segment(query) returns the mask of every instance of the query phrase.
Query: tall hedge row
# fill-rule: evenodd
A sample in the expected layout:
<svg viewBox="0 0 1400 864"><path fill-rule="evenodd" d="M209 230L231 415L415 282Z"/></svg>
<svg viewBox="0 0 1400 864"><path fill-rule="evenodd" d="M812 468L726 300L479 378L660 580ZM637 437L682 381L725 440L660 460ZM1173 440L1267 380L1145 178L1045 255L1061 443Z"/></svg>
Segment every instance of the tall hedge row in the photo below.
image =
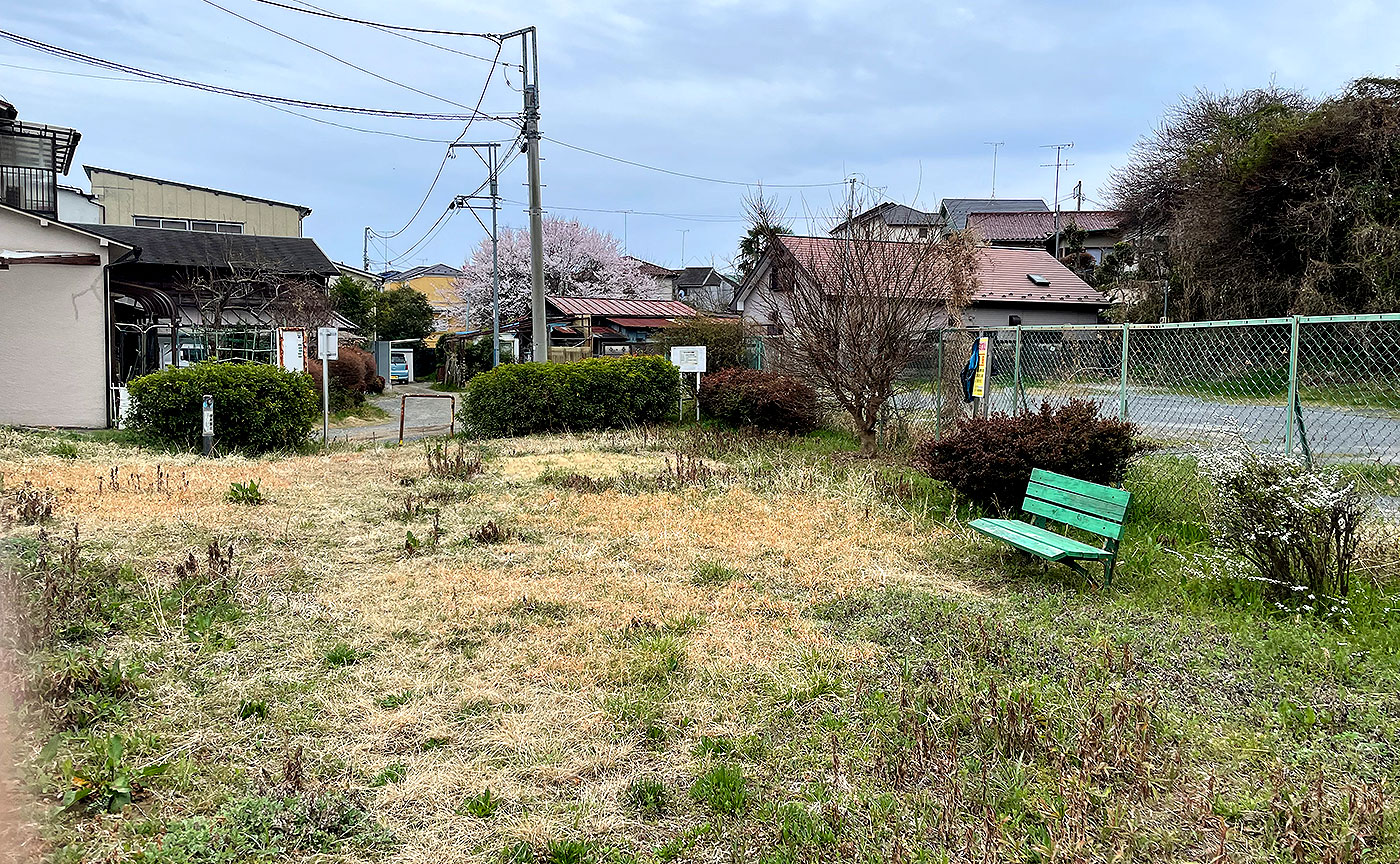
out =
<svg viewBox="0 0 1400 864"><path fill-rule="evenodd" d="M215 445L222 452L258 453L293 448L305 442L320 417L320 398L310 376L256 363L229 364L210 361L154 373L132 380L128 386L132 402L127 425L163 443L192 448L200 445L202 433L202 397L207 394L213 396Z"/></svg>
<svg viewBox="0 0 1400 864"><path fill-rule="evenodd" d="M507 364L475 376L463 397L458 419L469 433L485 436L508 436L554 431L583 431L659 422L675 413L680 388L678 367L658 355L587 359L568 363L531 363Z"/></svg>

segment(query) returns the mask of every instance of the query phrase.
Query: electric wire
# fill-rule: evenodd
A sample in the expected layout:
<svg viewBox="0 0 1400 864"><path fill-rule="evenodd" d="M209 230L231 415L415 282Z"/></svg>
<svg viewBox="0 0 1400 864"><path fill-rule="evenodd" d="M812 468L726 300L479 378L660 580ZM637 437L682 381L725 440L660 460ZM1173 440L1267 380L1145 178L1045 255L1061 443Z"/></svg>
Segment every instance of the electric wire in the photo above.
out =
<svg viewBox="0 0 1400 864"><path fill-rule="evenodd" d="M270 104L277 104L307 109L403 119L460 122L474 119L478 116L495 121L506 122L515 120L515 115L472 115L429 112L418 112L351 106L263 94L190 80L100 58L40 41L6 30L0 30L0 37L16 44L67 60L163 83Z"/></svg>
<svg viewBox="0 0 1400 864"><path fill-rule="evenodd" d="M248 17L211 0L200 0L205 4L224 12L262 30L292 42L315 52L347 67L358 71L384 82L443 103L471 111L474 116L479 113L480 103L474 108L386 76L347 60L335 54Z"/></svg>
<svg viewBox="0 0 1400 864"><path fill-rule="evenodd" d="M367 22L364 26L369 26L391 35L442 51L489 63L493 62L507 68L523 68L520 64L516 64L505 61L496 60L419 38L382 25ZM304 0L295 0L300 5L324 14L334 19L347 20L342 18L329 10ZM293 9L292 11L306 11L299 9Z"/></svg>
<svg viewBox="0 0 1400 864"><path fill-rule="evenodd" d="M439 35L482 38L499 42L501 36L492 33L448 30L389 24L350 17L312 7L312 9L305 9L272 0L254 0L260 3L306 14L383 29L434 35Z"/></svg>
<svg viewBox="0 0 1400 864"><path fill-rule="evenodd" d="M382 238L390 238L395 237L407 230L419 216L436 187L441 178L448 160L452 156L454 147L464 138L471 126L471 121L468 121L456 139L445 148L444 154L431 183L414 212L406 223L399 229L387 234L375 231L371 228L371 233ZM481 91L477 100L477 109L483 103L495 68L493 64L487 75ZM500 43L496 45L496 55L498 58L503 46Z"/></svg>
<svg viewBox="0 0 1400 864"><path fill-rule="evenodd" d="M772 184L764 182L739 181L715 178L667 169L611 155L598 151L572 144L542 134L543 139L567 148L602 158L636 167L693 180L728 185L770 188L814 188L839 186L844 185L846 181L800 184Z"/></svg>

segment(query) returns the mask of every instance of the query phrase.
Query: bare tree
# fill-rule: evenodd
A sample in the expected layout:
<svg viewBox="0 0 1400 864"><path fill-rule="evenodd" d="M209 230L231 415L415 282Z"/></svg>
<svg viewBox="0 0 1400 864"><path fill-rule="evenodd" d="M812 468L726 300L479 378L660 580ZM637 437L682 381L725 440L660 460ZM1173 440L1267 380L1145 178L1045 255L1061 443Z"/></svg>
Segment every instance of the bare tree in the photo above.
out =
<svg viewBox="0 0 1400 864"><path fill-rule="evenodd" d="M221 345L220 334L228 324L228 320L236 310L245 310L254 318L263 318L269 310L293 326L304 326L300 323L291 324L289 316L301 319L315 318L317 302L313 295L317 290L323 297L327 314L319 318L321 325L329 318L330 302L323 285L313 283L304 291L301 287L313 276L305 279L283 272L270 261L259 259L240 259L231 255L226 261L190 269L177 283L176 290L196 306L201 314L204 326L212 332L211 356L217 359ZM296 290L279 309L278 301L285 293Z"/></svg>
<svg viewBox="0 0 1400 864"><path fill-rule="evenodd" d="M312 333L320 327L327 326L335 312L333 301L325 284L315 279L287 279L277 286L277 294L271 302L271 308L275 318L282 327L299 328Z"/></svg>
<svg viewBox="0 0 1400 864"><path fill-rule="evenodd" d="M923 354L940 328L957 325L976 288L978 246L968 231L911 242L884 240L878 219L855 223L845 237L784 237L770 230L768 238L770 265L767 298L770 319L778 328L776 343L779 367L821 388L850 416L864 452L873 453L877 447L876 428L882 410L894 394L897 382L915 359ZM745 202L751 223L758 226L783 224L771 204L759 196Z"/></svg>

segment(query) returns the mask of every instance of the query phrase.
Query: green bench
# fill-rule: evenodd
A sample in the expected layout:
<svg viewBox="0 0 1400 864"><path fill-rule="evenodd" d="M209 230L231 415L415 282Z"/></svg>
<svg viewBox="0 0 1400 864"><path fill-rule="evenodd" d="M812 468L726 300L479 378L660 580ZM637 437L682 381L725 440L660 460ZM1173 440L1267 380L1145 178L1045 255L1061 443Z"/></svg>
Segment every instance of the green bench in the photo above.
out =
<svg viewBox="0 0 1400 864"><path fill-rule="evenodd" d="M1034 518L1031 522L1007 519L978 519L969 524L971 528L1044 560L1062 563L1089 578L1093 578L1080 562L1102 562L1104 570L1104 588L1110 587L1119 543L1122 536L1130 492L1038 469L1034 469L1021 510ZM1082 542L1048 529L1050 523L1074 527L1105 538L1102 548Z"/></svg>

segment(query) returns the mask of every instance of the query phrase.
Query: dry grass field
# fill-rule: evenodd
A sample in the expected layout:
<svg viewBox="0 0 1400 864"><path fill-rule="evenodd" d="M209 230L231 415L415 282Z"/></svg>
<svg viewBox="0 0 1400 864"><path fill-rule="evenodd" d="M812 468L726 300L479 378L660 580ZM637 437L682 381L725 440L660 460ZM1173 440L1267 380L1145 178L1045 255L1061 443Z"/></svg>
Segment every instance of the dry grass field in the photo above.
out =
<svg viewBox="0 0 1400 864"><path fill-rule="evenodd" d="M833 435L788 443L693 432L649 432L336 451L327 454L214 461L50 435L0 431L0 467L8 515L2 547L16 595L6 656L23 703L13 730L20 766L10 790L20 817L9 847L58 861L220 862L299 859L581 863L587 861L1085 861L1394 862L1400 854L1400 683L1393 547L1378 539L1355 613L1346 625L1271 615L1196 563L1207 548L1199 528L1169 508L1138 514L1110 597L973 539L939 490L895 465L855 459ZM230 501L230 485L250 482L263 503Z"/></svg>

